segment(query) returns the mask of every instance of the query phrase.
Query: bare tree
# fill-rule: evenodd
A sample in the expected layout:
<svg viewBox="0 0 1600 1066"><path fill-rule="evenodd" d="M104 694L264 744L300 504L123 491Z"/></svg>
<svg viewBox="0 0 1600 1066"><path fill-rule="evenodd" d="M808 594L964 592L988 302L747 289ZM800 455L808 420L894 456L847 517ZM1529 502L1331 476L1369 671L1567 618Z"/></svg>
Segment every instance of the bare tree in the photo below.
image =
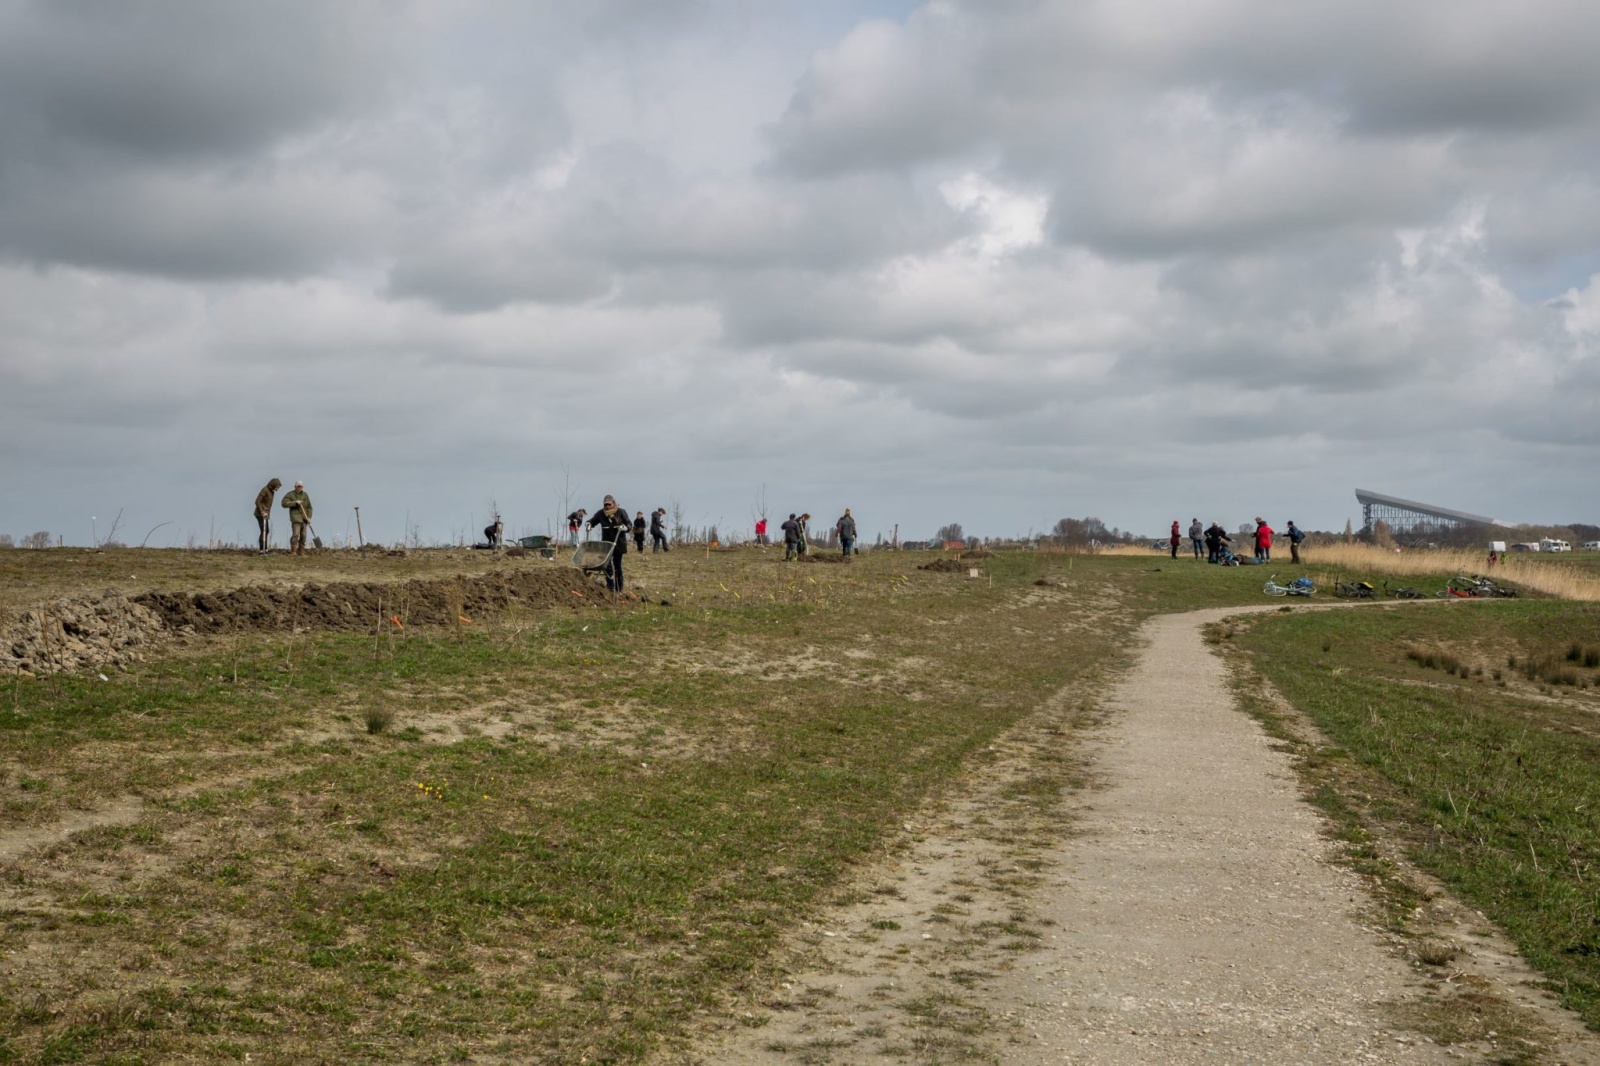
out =
<svg viewBox="0 0 1600 1066"><path fill-rule="evenodd" d="M101 548L112 546L118 529L120 525L123 512L123 508L119 508L118 512L106 537L103 541L99 541L95 546Z"/></svg>
<svg viewBox="0 0 1600 1066"><path fill-rule="evenodd" d="M14 545L13 537L9 534L0 534L0 549L12 549Z"/></svg>
<svg viewBox="0 0 1600 1066"><path fill-rule="evenodd" d="M964 532L962 526L958 523L953 523L940 527L936 534L936 539L943 543L947 543L964 540Z"/></svg>
<svg viewBox="0 0 1600 1066"><path fill-rule="evenodd" d="M769 510L767 496L767 487L764 481L757 491L752 509L752 516L754 520L766 521L769 516Z"/></svg>
<svg viewBox="0 0 1600 1066"><path fill-rule="evenodd" d="M1098 518L1088 517L1083 519L1063 518L1056 523L1051 532L1050 537L1062 547L1082 547L1111 539L1111 533Z"/></svg>
<svg viewBox="0 0 1600 1066"><path fill-rule="evenodd" d="M28 548L41 549L50 547L52 539L51 533L47 531L38 531L26 536L23 541L23 545Z"/></svg>
<svg viewBox="0 0 1600 1066"><path fill-rule="evenodd" d="M572 483L569 467L562 465L563 481L555 490L555 494L561 502L557 523L558 527L565 523L566 517L574 511L573 501L576 499L579 487Z"/></svg>
<svg viewBox="0 0 1600 1066"><path fill-rule="evenodd" d="M675 495L669 497L669 512L671 520L672 535L671 539L674 544L689 541L691 532L686 523L684 510L680 500Z"/></svg>

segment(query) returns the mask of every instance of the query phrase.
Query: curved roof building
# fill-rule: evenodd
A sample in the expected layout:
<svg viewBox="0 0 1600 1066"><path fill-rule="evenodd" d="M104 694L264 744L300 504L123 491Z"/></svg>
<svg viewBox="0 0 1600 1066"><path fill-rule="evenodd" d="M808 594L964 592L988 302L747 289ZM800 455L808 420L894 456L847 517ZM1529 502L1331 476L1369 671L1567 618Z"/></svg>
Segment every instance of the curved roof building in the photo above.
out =
<svg viewBox="0 0 1600 1066"><path fill-rule="evenodd" d="M1365 529L1372 529L1376 521L1382 521L1394 532L1418 533L1426 531L1478 526L1491 526L1504 524L1492 518L1396 497L1389 496L1357 488L1354 493L1363 510Z"/></svg>

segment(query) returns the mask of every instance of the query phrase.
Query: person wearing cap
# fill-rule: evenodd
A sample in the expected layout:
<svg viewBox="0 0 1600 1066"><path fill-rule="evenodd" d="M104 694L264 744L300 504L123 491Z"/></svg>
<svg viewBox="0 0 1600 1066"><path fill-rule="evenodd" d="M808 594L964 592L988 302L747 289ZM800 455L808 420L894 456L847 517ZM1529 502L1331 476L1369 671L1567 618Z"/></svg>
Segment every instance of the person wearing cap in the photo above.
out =
<svg viewBox="0 0 1600 1066"><path fill-rule="evenodd" d="M614 544L605 564L606 585L609 591L620 592L624 591L622 557L626 553L628 534L631 527L631 521L625 510L618 506L613 496L608 495L604 497L602 508L587 521L586 528L593 529L596 525L600 525L602 541Z"/></svg>
<svg viewBox="0 0 1600 1066"><path fill-rule="evenodd" d="M1196 516L1188 528L1188 535L1191 541L1194 559L1198 559L1201 557L1205 534L1201 521Z"/></svg>
<svg viewBox="0 0 1600 1066"><path fill-rule="evenodd" d="M1293 520L1288 520L1285 533L1289 541L1291 554L1291 563L1300 565L1300 546L1305 538L1304 532L1297 526Z"/></svg>
<svg viewBox="0 0 1600 1066"><path fill-rule="evenodd" d="M265 553L269 550L270 530L270 515L276 494L282 483L280 479L274 477L261 489L255 501L254 512L258 524L259 534L259 551Z"/></svg>
<svg viewBox="0 0 1600 1066"><path fill-rule="evenodd" d="M312 519L312 505L301 481L296 481L293 490L282 497L281 506L289 511L292 530L290 544L291 554L304 555L307 529Z"/></svg>

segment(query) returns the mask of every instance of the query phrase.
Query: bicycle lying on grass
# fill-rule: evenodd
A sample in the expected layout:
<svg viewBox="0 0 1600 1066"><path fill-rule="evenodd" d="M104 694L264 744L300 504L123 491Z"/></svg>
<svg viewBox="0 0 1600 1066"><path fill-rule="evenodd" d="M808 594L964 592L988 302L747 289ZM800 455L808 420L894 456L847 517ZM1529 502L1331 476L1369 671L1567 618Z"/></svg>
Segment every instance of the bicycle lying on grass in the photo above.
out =
<svg viewBox="0 0 1600 1066"><path fill-rule="evenodd" d="M1397 587L1391 588L1388 582L1384 580L1383 584L1385 595L1391 598L1414 599L1425 598L1425 594L1416 588L1408 587Z"/></svg>
<svg viewBox="0 0 1600 1066"><path fill-rule="evenodd" d="M1489 578L1476 575L1458 575L1450 579L1437 595L1442 598L1513 598L1518 595L1517 590L1497 583Z"/></svg>
<svg viewBox="0 0 1600 1066"><path fill-rule="evenodd" d="M1264 594L1275 596L1312 596L1315 591L1315 586L1308 578L1302 577L1287 585L1278 585L1275 574L1270 576L1263 588Z"/></svg>
<svg viewBox="0 0 1600 1066"><path fill-rule="evenodd" d="M1376 588L1368 581L1346 582L1336 580L1334 590L1336 595L1343 598L1371 599L1376 595Z"/></svg>

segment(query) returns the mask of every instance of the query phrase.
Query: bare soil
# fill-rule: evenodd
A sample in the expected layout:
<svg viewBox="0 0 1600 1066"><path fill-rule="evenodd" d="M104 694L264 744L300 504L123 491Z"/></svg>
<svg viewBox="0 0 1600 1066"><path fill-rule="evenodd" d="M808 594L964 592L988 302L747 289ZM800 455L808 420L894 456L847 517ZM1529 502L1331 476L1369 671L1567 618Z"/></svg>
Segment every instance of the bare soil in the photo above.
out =
<svg viewBox="0 0 1600 1066"><path fill-rule="evenodd" d="M25 610L0 613L0 672L31 674L124 667L173 638L256 631L367 630L388 625L454 626L495 617L512 608L531 610L623 605L636 599L632 594L615 595L569 567L540 567L441 578L274 586L254 585L205 593L150 591L129 597L112 588L99 595L66 597Z"/></svg>
<svg viewBox="0 0 1600 1066"><path fill-rule="evenodd" d="M289 589L256 586L210 593L144 593L132 601L155 614L172 630L187 627L204 634L252 630L271 630L297 628L337 630L369 629L393 615L403 624L452 625L464 617L496 615L514 606L532 609L581 606L615 602L617 597L592 583L573 568L501 571L475 577L412 580L398 583L360 582L312 583Z"/></svg>
<svg viewBox="0 0 1600 1066"><path fill-rule="evenodd" d="M916 567L920 570L935 572L958 573L965 573L971 568L969 564L959 559L944 558Z"/></svg>

